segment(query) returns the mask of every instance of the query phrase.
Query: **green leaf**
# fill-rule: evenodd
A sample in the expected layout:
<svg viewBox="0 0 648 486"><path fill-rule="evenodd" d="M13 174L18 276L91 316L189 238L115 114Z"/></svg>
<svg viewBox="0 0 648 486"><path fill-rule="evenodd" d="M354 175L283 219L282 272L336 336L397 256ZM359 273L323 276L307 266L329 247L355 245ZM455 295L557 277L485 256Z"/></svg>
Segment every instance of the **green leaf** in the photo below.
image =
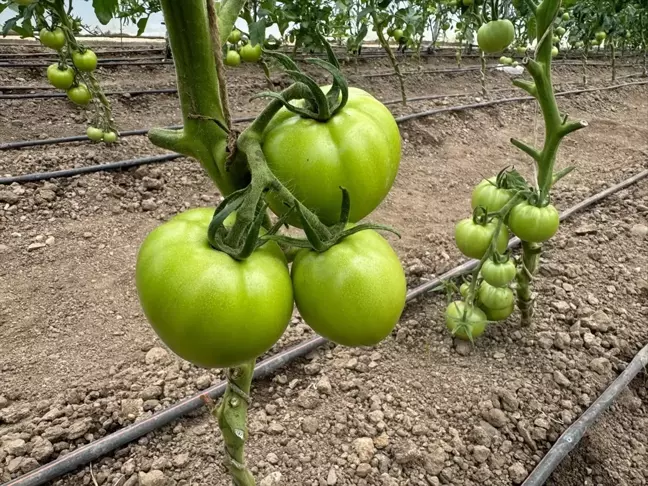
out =
<svg viewBox="0 0 648 486"><path fill-rule="evenodd" d="M252 46L259 44L263 45L264 41L265 41L266 23L265 19L261 19L256 22L249 24L249 28L250 42Z"/></svg>
<svg viewBox="0 0 648 486"><path fill-rule="evenodd" d="M138 29L137 36L141 36L144 32L146 28L149 18L145 17L140 19L137 22Z"/></svg>
<svg viewBox="0 0 648 486"><path fill-rule="evenodd" d="M118 7L118 0L93 0L93 6L96 15L99 21L105 26L113 17L117 13Z"/></svg>
<svg viewBox="0 0 648 486"><path fill-rule="evenodd" d="M17 16L12 18L6 21L2 29L2 35L5 36L13 29L14 29L17 22L19 20L23 17L19 15Z"/></svg>

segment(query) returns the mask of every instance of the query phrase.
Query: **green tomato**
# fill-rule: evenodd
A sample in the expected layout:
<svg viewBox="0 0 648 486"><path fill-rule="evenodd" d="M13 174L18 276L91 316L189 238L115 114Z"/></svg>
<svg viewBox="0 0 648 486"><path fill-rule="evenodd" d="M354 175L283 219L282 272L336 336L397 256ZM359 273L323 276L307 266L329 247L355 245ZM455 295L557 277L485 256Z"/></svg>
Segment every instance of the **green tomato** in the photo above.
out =
<svg viewBox="0 0 648 486"><path fill-rule="evenodd" d="M108 144L113 143L117 141L118 137L117 133L116 133L112 131L107 131L103 136L103 141Z"/></svg>
<svg viewBox="0 0 648 486"><path fill-rule="evenodd" d="M450 23L446 22L442 24L441 27L442 30L445 31L449 30L451 26Z"/></svg>
<svg viewBox="0 0 648 486"><path fill-rule="evenodd" d="M564 21L568 21L570 18L570 14L566 12L562 15L562 20Z"/></svg>
<svg viewBox="0 0 648 486"><path fill-rule="evenodd" d="M455 240L458 248L465 256L476 259L481 259L487 251L493 238L497 224L496 220L483 224L474 223L473 218L468 218L458 222L455 228ZM497 240L496 249L499 253L503 253L506 249L508 244L508 233L505 226L502 224Z"/></svg>
<svg viewBox="0 0 648 486"><path fill-rule="evenodd" d="M42 44L47 47L56 50L60 50L65 46L66 42L65 35L62 29L57 27L52 31L47 30L49 29L43 28L40 32L39 39Z"/></svg>
<svg viewBox="0 0 648 486"><path fill-rule="evenodd" d="M249 43L241 47L240 54L241 59L245 62L249 62L253 63L259 61L262 55L262 48L261 44L256 44L258 45L253 46Z"/></svg>
<svg viewBox="0 0 648 486"><path fill-rule="evenodd" d="M239 66L241 63L241 58L238 52L237 52L233 50L229 50L227 53L224 63L228 66L233 67Z"/></svg>
<svg viewBox="0 0 648 486"><path fill-rule="evenodd" d="M89 139L97 142L103 140L104 134L103 130L102 129L90 126L89 128L88 126L86 133Z"/></svg>
<svg viewBox="0 0 648 486"><path fill-rule="evenodd" d="M496 178L493 177L488 180L484 179L476 186L472 193L471 201L471 205L473 209L479 206L483 207L490 213L499 211L509 202L512 196L511 192L505 189L496 187Z"/></svg>
<svg viewBox="0 0 648 486"><path fill-rule="evenodd" d="M483 311L489 321L502 321L507 319L513 312L515 308L515 303L511 303L510 305L504 308L500 309L491 309L484 306L480 307Z"/></svg>
<svg viewBox="0 0 648 486"><path fill-rule="evenodd" d="M228 42L234 44L238 43L241 39L242 35L241 31L237 29L233 29L228 37Z"/></svg>
<svg viewBox="0 0 648 486"><path fill-rule="evenodd" d="M393 33L393 37L396 41L400 41L403 38L404 34L403 30L401 29L395 29Z"/></svg>
<svg viewBox="0 0 648 486"><path fill-rule="evenodd" d="M79 105L84 106L88 104L92 98L92 96L86 85L82 83L78 85L67 90L67 95L70 100Z"/></svg>
<svg viewBox="0 0 648 486"><path fill-rule="evenodd" d="M330 225L339 221L342 198L341 186L348 190L351 202L350 221L357 222L372 212L389 192L397 173L401 155L401 145L399 129L390 111L381 103L366 92L356 88L349 88L349 98L344 108L326 122L304 118L283 108L277 113L263 133L262 147L269 167L275 176L309 209L318 215L325 224ZM276 214L282 214L288 209L270 194L269 199L270 206ZM294 214L288 221L295 226L301 225ZM296 104L304 103L300 99Z"/></svg>
<svg viewBox="0 0 648 486"><path fill-rule="evenodd" d="M374 230L364 230L347 237L323 253L300 249L292 265L292 278L296 305L305 322L318 334L336 343L347 346L373 346L390 334L398 321L404 308L407 288L404 272L397 256L387 241Z"/></svg>
<svg viewBox="0 0 648 486"><path fill-rule="evenodd" d="M467 298L470 287L470 285L468 282L464 282L460 287L459 292L460 290L460 294L464 299Z"/></svg>
<svg viewBox="0 0 648 486"><path fill-rule="evenodd" d="M552 57L554 57L558 56L559 52L559 51L558 47L554 46L553 45L551 53Z"/></svg>
<svg viewBox="0 0 648 486"><path fill-rule="evenodd" d="M481 336L485 331L487 324L487 318L484 312L478 308L468 306L464 301L456 301L449 304L445 313L446 326L453 336L462 340L470 341Z"/></svg>
<svg viewBox="0 0 648 486"><path fill-rule="evenodd" d="M544 207L537 207L525 201L515 206L509 214L508 225L511 231L523 241L537 243L543 242L548 240L555 235L559 227L560 221L559 214L556 208L552 205L548 205Z"/></svg>
<svg viewBox="0 0 648 486"><path fill-rule="evenodd" d="M75 77L75 72L71 67L67 66L62 70L58 63L56 63L49 66L47 70L47 77L50 83L55 87L59 89L68 89L73 85Z"/></svg>
<svg viewBox="0 0 648 486"><path fill-rule="evenodd" d="M514 295L511 289L507 287L495 287L484 281L481 284L477 292L477 296L480 304L484 307L490 309L502 309L507 308L514 304Z"/></svg>
<svg viewBox="0 0 648 486"><path fill-rule="evenodd" d="M508 47L514 40L514 27L511 21L507 19L491 21L482 25L479 29L477 35L478 44L481 50L486 53L493 53L502 51Z"/></svg>
<svg viewBox="0 0 648 486"><path fill-rule="evenodd" d="M156 333L171 350L184 359L199 366L210 368L234 367L259 356L270 349L282 335L290 320L293 308L292 286L285 257L276 242L268 242L243 261L235 260L225 253L213 249L208 242L207 233L214 212L213 208L200 208L183 212L155 229L147 236L139 251L136 268L136 286L143 310ZM234 223L231 217L227 219L226 225Z"/></svg>
<svg viewBox="0 0 648 486"><path fill-rule="evenodd" d="M575 45L576 48L583 48L585 44L584 41L578 41Z"/></svg>
<svg viewBox="0 0 648 486"><path fill-rule="evenodd" d="M497 263L489 258L484 263L481 269L481 273L484 281L494 287L506 287L516 276L516 267L514 262L510 259L502 263Z"/></svg>
<svg viewBox="0 0 648 486"><path fill-rule="evenodd" d="M503 56L501 58L500 56L499 62L504 65L512 65L513 63L513 59L509 57Z"/></svg>
<svg viewBox="0 0 648 486"><path fill-rule="evenodd" d="M552 43L554 44L558 44L560 42L560 38L558 36L554 35L552 38Z"/></svg>
<svg viewBox="0 0 648 486"><path fill-rule="evenodd" d="M562 27L557 27L556 30L557 35L561 37L566 33L566 29Z"/></svg>
<svg viewBox="0 0 648 486"><path fill-rule="evenodd" d="M527 51L527 47L523 46L520 46L516 47L516 53L520 55L525 55Z"/></svg>
<svg viewBox="0 0 648 486"><path fill-rule="evenodd" d="M595 34L595 36L596 40L600 42L604 41L607 37L607 36L606 32L602 31L600 31Z"/></svg>
<svg viewBox="0 0 648 486"><path fill-rule="evenodd" d="M72 54L73 63L79 71L86 72L91 72L95 70L98 64L98 60L96 55L91 49L87 49L83 52L75 51Z"/></svg>

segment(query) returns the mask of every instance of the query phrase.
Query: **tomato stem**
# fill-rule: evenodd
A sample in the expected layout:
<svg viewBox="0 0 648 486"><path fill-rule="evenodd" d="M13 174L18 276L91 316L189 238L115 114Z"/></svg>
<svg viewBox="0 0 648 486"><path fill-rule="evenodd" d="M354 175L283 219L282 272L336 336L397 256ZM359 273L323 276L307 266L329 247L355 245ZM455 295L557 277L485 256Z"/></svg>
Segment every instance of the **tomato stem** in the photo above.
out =
<svg viewBox="0 0 648 486"><path fill-rule="evenodd" d="M219 405L214 411L223 437L225 449L225 464L232 478L234 486L252 486L256 484L253 475L246 466L244 450L245 442L248 438L247 419L248 408L250 404L250 391L255 363L255 359L240 366L227 370L227 388Z"/></svg>
<svg viewBox="0 0 648 486"><path fill-rule="evenodd" d="M531 243L522 241L522 260L518 270L516 278L517 286L517 303L521 313L521 325L527 327L531 325L533 315L535 298L533 294L532 285L532 281L539 268L540 258L542 250L542 245L538 243Z"/></svg>
<svg viewBox="0 0 648 486"><path fill-rule="evenodd" d="M403 76L399 64L394 55L389 43L385 38L383 30L384 24L380 22L376 11L374 10L371 15L374 25L374 29L377 35L379 42L385 51L399 80L402 102L403 106L407 104L407 99Z"/></svg>

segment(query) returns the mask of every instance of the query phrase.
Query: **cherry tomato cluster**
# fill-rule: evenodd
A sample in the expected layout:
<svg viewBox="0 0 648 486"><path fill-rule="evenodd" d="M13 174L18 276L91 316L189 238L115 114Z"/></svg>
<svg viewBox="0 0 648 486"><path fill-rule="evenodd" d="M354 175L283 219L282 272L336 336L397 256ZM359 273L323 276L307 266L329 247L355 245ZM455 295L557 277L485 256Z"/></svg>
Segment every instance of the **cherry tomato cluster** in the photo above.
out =
<svg viewBox="0 0 648 486"><path fill-rule="evenodd" d="M139 251L136 273L137 289L144 312L161 339L182 358L203 367L233 367L260 356L275 344L288 325L295 305L306 323L317 333L338 344L349 346L374 346L392 332L405 306L406 279L398 257L386 239L372 228L350 233L325 250L302 246L295 252L287 252L293 259L291 268L281 247L262 230L259 234L260 245L247 258L240 260L212 247L207 234L214 215L214 209L202 208L181 213L149 234ZM339 220L343 197L339 187L345 187L350 197L349 228L374 211L388 193L395 179L401 156L401 141L398 127L390 111L376 99L362 90L350 88L347 103L327 121L313 121L283 108L275 114L260 135L262 151L268 167L279 182L289 189L295 198L331 229ZM268 206L279 216L286 216L287 208L268 194ZM234 211L222 224L231 229L238 215ZM301 227L299 218L288 217L282 221Z"/></svg>
<svg viewBox="0 0 648 486"><path fill-rule="evenodd" d="M503 321L513 313L516 304L512 287L518 271L524 271L521 263L519 267L507 252L509 231L526 243L541 243L547 241L557 232L559 225L559 213L552 204L537 205L529 201L535 199L525 191L516 189L507 181L506 172L498 176L480 182L473 191L471 201L474 216L460 221L455 225L455 240L458 248L464 255L480 261L475 281L463 284L459 290L464 300L450 303L446 311L446 324L451 333L459 339L473 340L483 334L488 322Z"/></svg>
<svg viewBox="0 0 648 486"><path fill-rule="evenodd" d="M41 44L59 52L60 61L49 66L47 70L47 78L54 88L65 90L70 101L81 106L87 106L93 98L93 94L84 80L84 76L91 75L97 69L98 59L93 50L78 46L74 48L69 48L64 52L65 46L76 45L74 38L71 44L67 38L64 30L60 26L53 29L44 28L40 31L39 38ZM118 138L117 132L110 128L103 129L95 126L89 126L86 133L90 141L110 143L116 142ZM109 127L111 123L110 119L108 122L99 124Z"/></svg>
<svg viewBox="0 0 648 486"><path fill-rule="evenodd" d="M243 62L254 63L260 61L262 54L262 48L261 44L252 45L251 41L247 40L243 45L239 46L243 41L243 35L241 31L237 29L233 29L228 38L228 42L230 46L227 51L224 61L225 65L232 67L240 66L242 60Z"/></svg>

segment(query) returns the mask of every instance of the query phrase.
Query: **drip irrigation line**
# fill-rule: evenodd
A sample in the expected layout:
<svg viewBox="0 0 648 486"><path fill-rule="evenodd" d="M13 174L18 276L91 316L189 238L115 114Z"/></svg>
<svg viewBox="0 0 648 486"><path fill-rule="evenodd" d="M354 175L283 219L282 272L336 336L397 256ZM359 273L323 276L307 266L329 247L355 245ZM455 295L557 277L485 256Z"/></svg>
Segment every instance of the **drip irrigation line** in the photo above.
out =
<svg viewBox="0 0 648 486"><path fill-rule="evenodd" d="M443 113L461 111L498 105L507 103L527 101L532 101L536 99L531 96L525 96L521 97L517 97L494 100L466 105L448 107L400 116L396 118L397 123L402 123L411 120ZM595 88L586 88L575 90L564 91L555 93L556 96L564 96L591 92L611 90L629 86L644 85L648 84L648 81L638 81L636 82L627 83Z"/></svg>
<svg viewBox="0 0 648 486"><path fill-rule="evenodd" d="M635 377L648 366L648 346L644 346L621 374L604 392L560 437L524 482L521 486L543 486L554 471L563 460L578 444L586 432L613 403Z"/></svg>
<svg viewBox="0 0 648 486"><path fill-rule="evenodd" d="M170 154L162 156L144 158L63 170L51 172L36 173L0 178L0 185L8 185L14 183L32 182L63 177L69 177L82 174L127 168L152 163L159 163L173 161L182 155L176 154ZM448 107L411 114L395 118L396 122L400 124L414 119L446 113L486 107L519 101L530 101L535 99L531 96L523 97L507 98L478 103ZM4 150L59 143L83 141L89 140L86 136L74 136L55 139L16 142L0 145L0 150ZM556 93L556 96L561 96L615 89L628 86L648 84L648 80L610 86L567 91ZM148 129L142 129L122 132L120 136L127 136L144 135L148 133ZM235 118L233 122L237 123L253 121L255 117ZM441 95L431 95L427 97L418 97L422 99L432 99ZM178 125L165 128L179 129L183 126ZM398 103L400 100L393 100L387 103Z"/></svg>
<svg viewBox="0 0 648 486"><path fill-rule="evenodd" d="M6 483L1 486L40 486L61 476L102 457L107 454L204 406L206 395L215 401L224 394L227 382L223 381L198 394L183 400L156 414L139 422L132 424L109 435L83 446L47 464ZM295 360L304 356L328 342L325 338L317 336L278 353L262 361L255 367L254 379L268 376ZM406 298L407 303L419 296L442 285L447 280L454 278L472 270L479 263L476 259L462 264L434 279L409 291ZM648 169L614 186L584 200L561 214L561 220L568 218L578 211L601 200L609 195L633 184L648 176ZM597 407L595 416L587 421L585 427L581 429L582 433L614 400L619 393L611 397L606 396L607 391L583 415L579 421L603 398L607 404L606 408ZM558 462L554 460L546 467L552 467L551 472L570 450L566 450ZM622 377L629 382L629 373L624 372L608 390L614 386ZM510 248L520 243L516 237L509 244ZM544 483L525 483L525 486L536 486ZM568 432L573 426L562 435L561 440ZM634 359L627 371L633 366Z"/></svg>
<svg viewBox="0 0 648 486"><path fill-rule="evenodd" d="M141 54L158 53L164 53L165 48L144 48L140 49L114 49L110 50L92 49L99 56L108 54L117 56L122 55ZM50 52L15 53L4 53L0 54L1 60L7 59L8 60L15 58L30 58L41 57L52 58L52 53Z"/></svg>
<svg viewBox="0 0 648 486"><path fill-rule="evenodd" d="M174 61L162 59L155 61L141 61L125 62L122 60L110 62L104 62L100 59L98 63L98 67L107 67L130 66L162 65L172 65ZM46 68L52 63L5 63L0 65L0 69L5 68Z"/></svg>
<svg viewBox="0 0 648 486"><path fill-rule="evenodd" d="M44 93L13 94L0 94L0 99L35 99L66 98L67 96L66 92L48 92ZM177 88L164 88L160 89L146 90L119 91L105 92L104 94L108 96L119 96L128 94L132 96L142 95L165 94L173 94L177 93Z"/></svg>
<svg viewBox="0 0 648 486"><path fill-rule="evenodd" d="M83 167L79 167L71 169L67 169L50 172L25 174L24 175L6 178L0 178L0 185L4 185L14 183L19 183L34 182L56 178L72 177L78 175L97 172L131 168L143 165L168 162L184 156L175 152L170 154L134 159Z"/></svg>

